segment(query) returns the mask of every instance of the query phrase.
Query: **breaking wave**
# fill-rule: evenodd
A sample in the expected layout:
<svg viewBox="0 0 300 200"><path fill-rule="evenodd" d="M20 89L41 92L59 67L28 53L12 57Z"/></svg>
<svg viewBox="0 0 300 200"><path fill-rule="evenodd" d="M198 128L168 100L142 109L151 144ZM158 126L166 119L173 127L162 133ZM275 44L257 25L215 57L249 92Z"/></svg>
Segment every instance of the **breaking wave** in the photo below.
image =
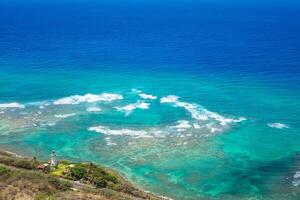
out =
<svg viewBox="0 0 300 200"><path fill-rule="evenodd" d="M187 103L188 102L179 101L180 97L172 95L164 97L163 96L160 100L161 103L168 103L176 107L180 107L183 108L190 113L192 118L198 121L206 121L213 120L223 126L227 125L227 124L240 122L246 120L246 118L242 117L236 119L232 118L226 118L217 113L210 111L203 107L197 104Z"/></svg>
<svg viewBox="0 0 300 200"><path fill-rule="evenodd" d="M8 103L0 104L0 109L17 108L22 109L26 108L25 107L25 105L18 103L14 103L16 102L12 103Z"/></svg>
<svg viewBox="0 0 300 200"><path fill-rule="evenodd" d="M101 133L105 135L112 136L110 135L117 136L125 136L142 137L149 137L148 132L143 130L139 130L123 129L110 129L109 127L101 126L94 126L96 127L91 127L87 130L92 131L99 133Z"/></svg>
<svg viewBox="0 0 300 200"><path fill-rule="evenodd" d="M109 93L104 93L102 94L97 94L99 95L94 94L76 95L71 96L62 98L57 100L52 103L55 105L70 105L68 104L74 105L82 103L92 103L102 101L109 102L117 100L122 100L123 98L123 96L119 94Z"/></svg>
<svg viewBox="0 0 300 200"><path fill-rule="evenodd" d="M138 95L140 96L140 97L144 99L149 99L153 100L157 99L157 97L153 95L149 94L142 93Z"/></svg>
<svg viewBox="0 0 300 200"><path fill-rule="evenodd" d="M267 125L272 128L280 129L284 129L291 128L287 125L282 123L268 123Z"/></svg>
<svg viewBox="0 0 300 200"><path fill-rule="evenodd" d="M137 94L143 99L148 100L146 99L153 100L157 99L157 96L150 94L143 93L143 91L136 89L132 89L131 91L136 94Z"/></svg>
<svg viewBox="0 0 300 200"><path fill-rule="evenodd" d="M86 114L101 112L103 107L102 116L111 113L110 111L116 110L125 113L126 117L137 109L145 110L150 108L151 104L149 100L157 99L159 97L149 94L143 93L142 91L133 89L132 91L142 99L138 98L136 102L128 105L123 105L118 101L124 98L121 94L111 93L77 95L61 98L54 101L49 100L47 101L29 103L25 105L17 103L12 103L0 104L0 113L4 114L1 120L3 123L8 124L8 130L32 126L36 128L43 127L55 126L57 121L72 117L79 113ZM154 104L158 106L162 104L166 104L184 109L191 116L165 124L159 124L148 127L140 127L132 128L131 126L124 128L112 128L102 122L98 125L87 128L90 131L101 133L107 136L106 141L108 145L114 145L113 136L126 136L134 138L161 138L172 137L176 138L205 137L213 135L224 131L233 123L237 123L246 119L242 117L238 118L231 118L225 117L215 112L210 111L198 104L181 101L179 96L171 95L159 98L160 104ZM113 104L103 105L100 108L97 102L111 102L116 100ZM273 122L272 126L278 128L286 128L287 125L283 126ZM63 106L64 105L79 105L75 107ZM18 114L16 108L22 108ZM79 106L82 103L87 103ZM6 109L8 108L15 108L13 109Z"/></svg>

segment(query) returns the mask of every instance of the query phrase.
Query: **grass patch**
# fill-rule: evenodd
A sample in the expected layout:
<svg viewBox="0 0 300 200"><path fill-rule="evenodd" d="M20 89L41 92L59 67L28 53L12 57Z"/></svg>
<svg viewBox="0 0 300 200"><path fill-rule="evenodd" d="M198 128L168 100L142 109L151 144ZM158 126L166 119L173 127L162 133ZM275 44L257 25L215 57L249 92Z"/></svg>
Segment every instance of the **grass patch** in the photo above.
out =
<svg viewBox="0 0 300 200"><path fill-rule="evenodd" d="M19 168L31 170L35 169L38 164L38 162L33 160L25 159L21 158L19 159L13 158L15 157L5 156L1 155L0 158L0 163L6 165Z"/></svg>

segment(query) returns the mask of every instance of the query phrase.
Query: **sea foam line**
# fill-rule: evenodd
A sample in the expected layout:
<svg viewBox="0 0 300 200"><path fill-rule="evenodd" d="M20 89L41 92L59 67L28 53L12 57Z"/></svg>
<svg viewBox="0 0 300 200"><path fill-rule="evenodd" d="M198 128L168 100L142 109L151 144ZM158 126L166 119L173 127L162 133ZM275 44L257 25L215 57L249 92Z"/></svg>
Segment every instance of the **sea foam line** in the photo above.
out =
<svg viewBox="0 0 300 200"><path fill-rule="evenodd" d="M122 129L110 129L109 127L101 126L94 126L96 127L91 127L87 130L91 131L104 134L110 136L110 135L115 136L131 136L141 138L147 137L147 138L152 136L149 136L147 131L141 130Z"/></svg>
<svg viewBox="0 0 300 200"><path fill-rule="evenodd" d="M173 95L168 95L170 96L162 97L160 100L161 103L167 103L171 104L176 107L180 107L183 108L190 113L193 119L200 121L207 121L211 119L218 122L220 125L224 126L230 123L234 123L240 122L246 120L246 118L242 117L241 117L237 119L230 118L226 118L217 113L210 111L203 107L197 104L195 104L179 101L180 97Z"/></svg>
<svg viewBox="0 0 300 200"><path fill-rule="evenodd" d="M12 103L8 103L0 104L0 109L14 108L18 108L21 109L25 108L25 105L18 103L14 102Z"/></svg>
<svg viewBox="0 0 300 200"><path fill-rule="evenodd" d="M76 113L70 113L68 114L58 114L54 116L57 118L62 118L62 119L71 117L76 115Z"/></svg>
<svg viewBox="0 0 300 200"><path fill-rule="evenodd" d="M57 100L52 103L55 105L74 105L82 103L92 103L96 102L103 101L109 102L117 100L122 100L123 98L123 96L119 94L109 93L96 94L92 94L88 93L89 94L81 95L75 95L67 97L62 98Z"/></svg>
<svg viewBox="0 0 300 200"><path fill-rule="evenodd" d="M149 94L142 93L138 95L140 96L140 97L144 99L148 99L153 100L157 99L157 97L153 95Z"/></svg>
<svg viewBox="0 0 300 200"><path fill-rule="evenodd" d="M157 96L150 94L143 93L143 91L136 89L132 89L131 91L136 94L137 94L143 99L148 100L146 99L153 100L157 99Z"/></svg>

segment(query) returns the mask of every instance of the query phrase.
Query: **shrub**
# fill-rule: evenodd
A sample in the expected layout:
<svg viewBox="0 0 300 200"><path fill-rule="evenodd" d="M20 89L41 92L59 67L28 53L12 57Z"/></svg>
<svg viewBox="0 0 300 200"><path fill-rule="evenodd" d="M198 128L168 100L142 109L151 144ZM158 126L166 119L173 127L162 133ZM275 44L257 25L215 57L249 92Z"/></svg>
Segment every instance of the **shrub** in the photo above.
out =
<svg viewBox="0 0 300 200"><path fill-rule="evenodd" d="M105 179L108 181L113 182L115 184L119 183L118 182L118 181L117 177L111 174L107 174L106 176L105 174Z"/></svg>
<svg viewBox="0 0 300 200"><path fill-rule="evenodd" d="M8 168L0 166L0 175L1 179L7 178L10 177L11 173L11 169L10 171Z"/></svg>
<svg viewBox="0 0 300 200"><path fill-rule="evenodd" d="M92 173L92 176L97 177L103 176L107 174L107 172L103 169L98 167L94 169L93 169L91 173Z"/></svg>
<svg viewBox="0 0 300 200"><path fill-rule="evenodd" d="M76 179L74 180L79 180L83 178L86 175L87 171L83 165L76 165L70 169L72 178Z"/></svg>
<svg viewBox="0 0 300 200"><path fill-rule="evenodd" d="M95 177L93 181L93 184L98 188L105 188L107 185L107 181L102 177Z"/></svg>

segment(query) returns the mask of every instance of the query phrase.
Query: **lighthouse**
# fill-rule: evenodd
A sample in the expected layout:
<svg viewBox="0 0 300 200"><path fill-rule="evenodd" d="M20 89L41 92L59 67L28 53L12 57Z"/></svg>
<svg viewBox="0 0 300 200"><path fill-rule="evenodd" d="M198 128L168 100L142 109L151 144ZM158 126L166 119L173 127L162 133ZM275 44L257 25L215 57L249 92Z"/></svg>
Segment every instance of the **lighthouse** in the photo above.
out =
<svg viewBox="0 0 300 200"><path fill-rule="evenodd" d="M55 150L52 150L51 155L50 167L51 166L55 166L53 167L57 166L56 154Z"/></svg>

